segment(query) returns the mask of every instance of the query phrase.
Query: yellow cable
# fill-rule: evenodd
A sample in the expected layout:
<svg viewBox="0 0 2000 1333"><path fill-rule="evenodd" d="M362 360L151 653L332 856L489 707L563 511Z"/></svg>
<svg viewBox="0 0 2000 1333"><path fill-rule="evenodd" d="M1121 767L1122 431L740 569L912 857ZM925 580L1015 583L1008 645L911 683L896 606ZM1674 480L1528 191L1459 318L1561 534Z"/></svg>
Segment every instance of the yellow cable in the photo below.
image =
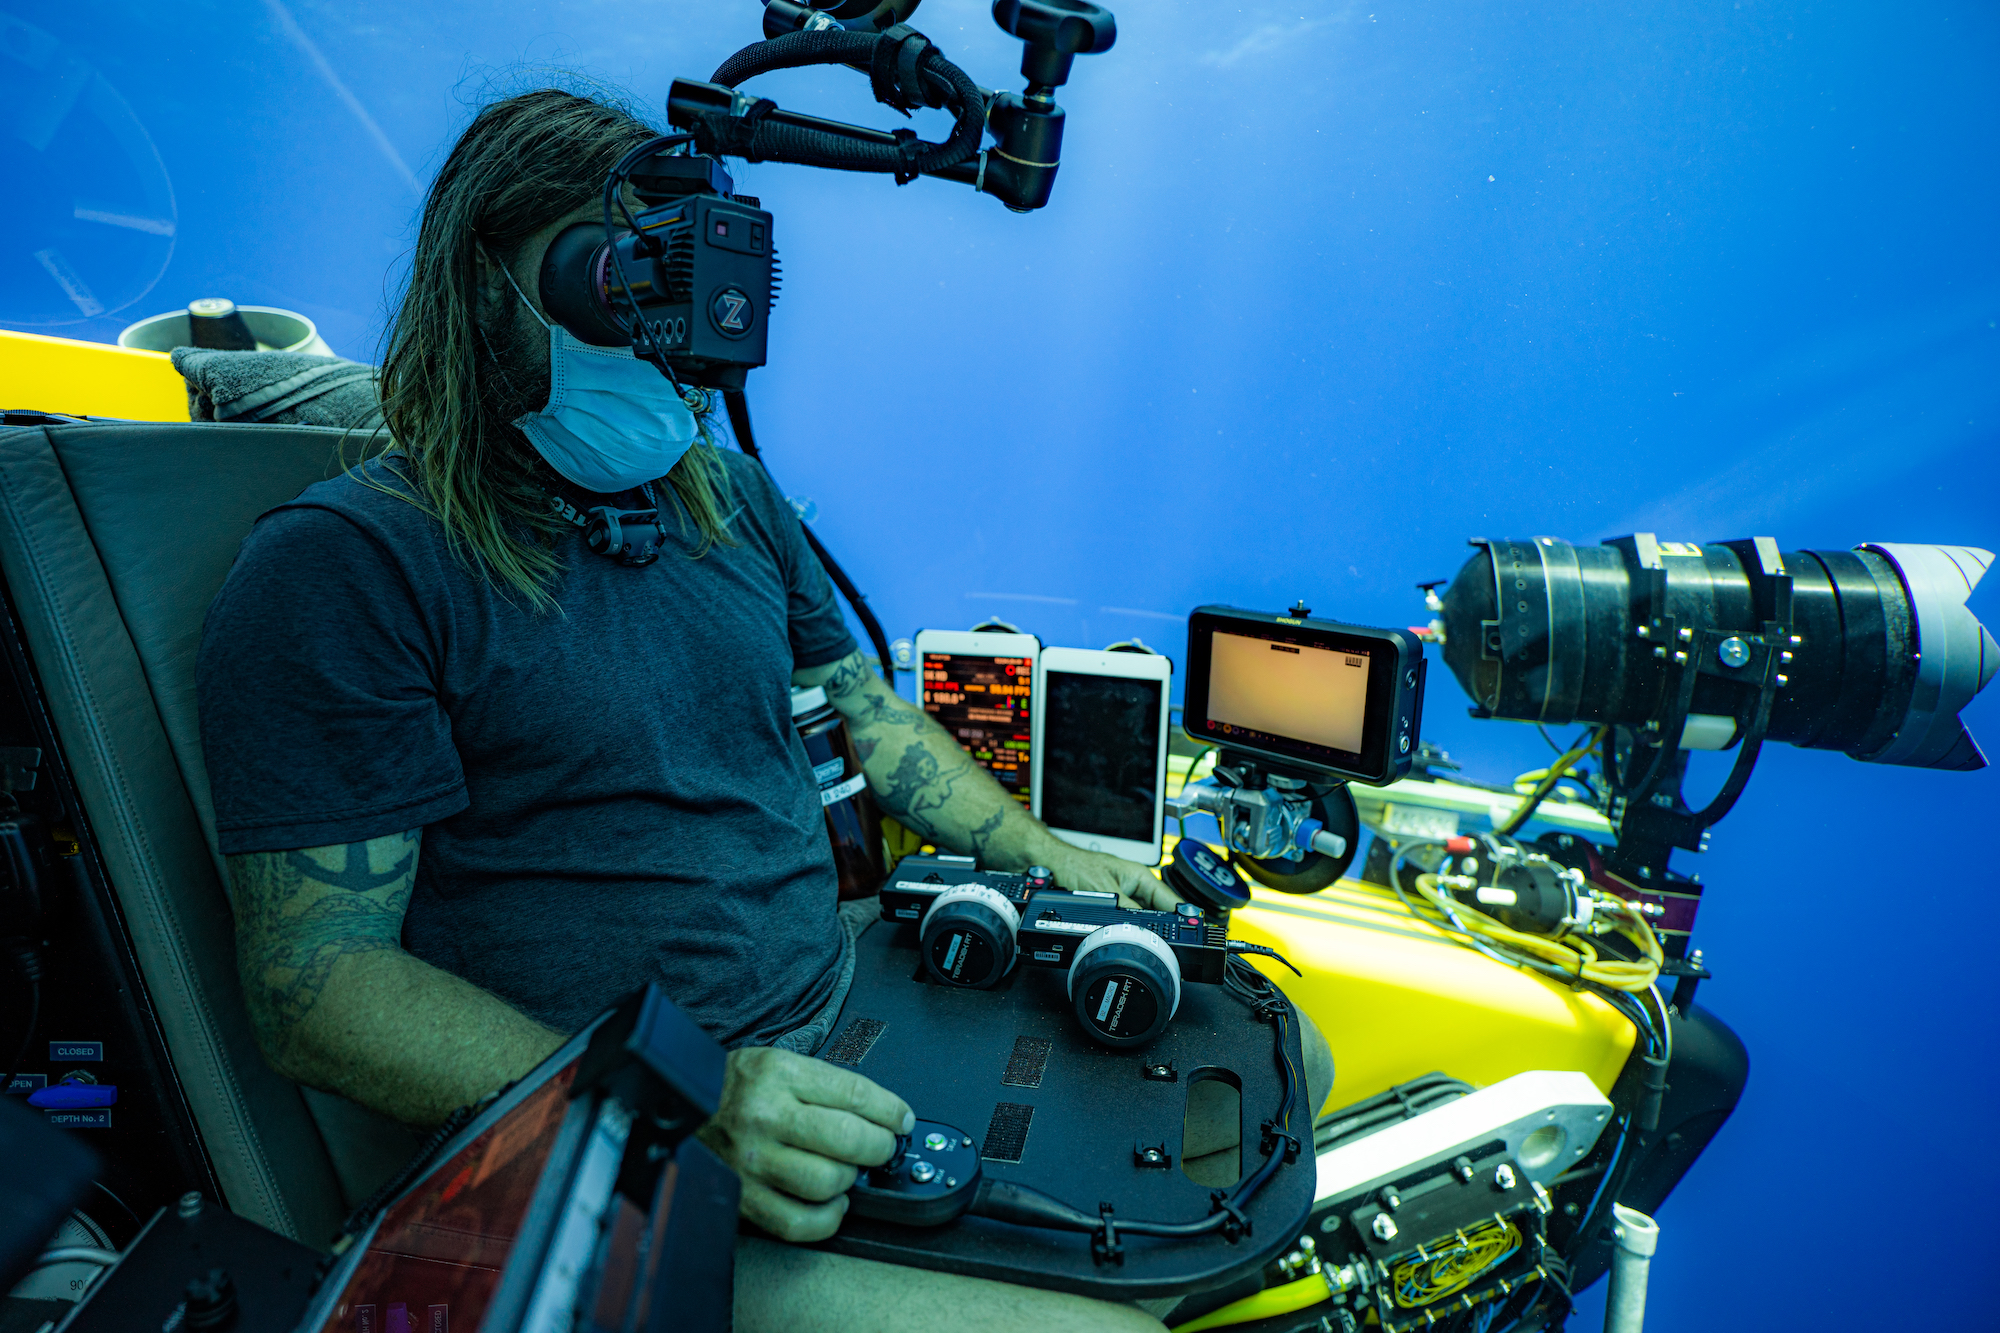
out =
<svg viewBox="0 0 2000 1333"><path fill-rule="evenodd" d="M1193 1333L1291 1313L1329 1299L1331 1290L1322 1275L1312 1274L1282 1285L1269 1288L1221 1307L1191 1321L1174 1326L1173 1333Z"/></svg>
<svg viewBox="0 0 2000 1333"><path fill-rule="evenodd" d="M1391 1272L1390 1282L1397 1303L1405 1308L1423 1307L1452 1296L1514 1252L1523 1244L1520 1232L1512 1223L1497 1218L1467 1232L1458 1232L1454 1244L1421 1257L1403 1260Z"/></svg>
<svg viewBox="0 0 2000 1333"><path fill-rule="evenodd" d="M1509 819L1495 831L1504 836L1511 836L1525 823L1533 811L1562 778L1571 775L1572 767L1597 748L1605 729L1599 728L1585 740L1564 754L1546 770L1539 771L1539 781Z"/></svg>
<svg viewBox="0 0 2000 1333"><path fill-rule="evenodd" d="M1616 929L1643 952L1640 960L1601 960L1587 938L1571 935L1556 940L1513 930L1477 909L1451 899L1448 908L1438 874L1420 874L1415 886L1441 919L1431 923L1536 958L1573 977L1630 992L1644 991L1657 981L1665 956L1649 924L1635 906L1615 897L1599 901L1599 910L1618 919ZM1461 923L1460 929L1451 926L1452 915Z"/></svg>

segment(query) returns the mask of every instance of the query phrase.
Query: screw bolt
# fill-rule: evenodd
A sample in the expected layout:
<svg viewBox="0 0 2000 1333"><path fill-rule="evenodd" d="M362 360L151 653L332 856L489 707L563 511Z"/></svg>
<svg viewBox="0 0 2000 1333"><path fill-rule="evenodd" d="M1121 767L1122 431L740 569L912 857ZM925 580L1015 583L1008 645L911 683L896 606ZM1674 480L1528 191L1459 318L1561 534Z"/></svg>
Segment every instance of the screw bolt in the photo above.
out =
<svg viewBox="0 0 2000 1333"><path fill-rule="evenodd" d="M1379 1213L1375 1218L1371 1226L1372 1233L1380 1240L1385 1242L1393 1240L1398 1233L1398 1227L1392 1218L1386 1213Z"/></svg>
<svg viewBox="0 0 2000 1333"><path fill-rule="evenodd" d="M179 1198L177 1209L178 1216L184 1219L193 1219L202 1212L204 1204L202 1195L196 1191L188 1191Z"/></svg>
<svg viewBox="0 0 2000 1333"><path fill-rule="evenodd" d="M1502 1162L1496 1170L1494 1176L1494 1183L1497 1188L1504 1191L1514 1189L1518 1183L1518 1178L1511 1164Z"/></svg>

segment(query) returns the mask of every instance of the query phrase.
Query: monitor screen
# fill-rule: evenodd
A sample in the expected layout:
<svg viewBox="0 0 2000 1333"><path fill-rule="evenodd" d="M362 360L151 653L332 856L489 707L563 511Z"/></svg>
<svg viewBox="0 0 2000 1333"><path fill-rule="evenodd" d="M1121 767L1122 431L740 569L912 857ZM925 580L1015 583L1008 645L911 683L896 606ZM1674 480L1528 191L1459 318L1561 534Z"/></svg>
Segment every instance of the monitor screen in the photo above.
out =
<svg viewBox="0 0 2000 1333"><path fill-rule="evenodd" d="M1156 836L1158 756L1161 737L1161 695L1165 682L1046 670L1041 787L1041 818L1052 828L1149 844Z"/></svg>
<svg viewBox="0 0 2000 1333"><path fill-rule="evenodd" d="M1033 662L1031 658L925 652L922 659L922 705L1009 794L1027 805L1031 795L1031 710Z"/></svg>
<svg viewBox="0 0 2000 1333"><path fill-rule="evenodd" d="M1367 651L1345 650L1220 631L1213 634L1207 705L1208 718L1257 745L1284 739L1351 753L1361 752L1367 711L1370 655Z"/></svg>

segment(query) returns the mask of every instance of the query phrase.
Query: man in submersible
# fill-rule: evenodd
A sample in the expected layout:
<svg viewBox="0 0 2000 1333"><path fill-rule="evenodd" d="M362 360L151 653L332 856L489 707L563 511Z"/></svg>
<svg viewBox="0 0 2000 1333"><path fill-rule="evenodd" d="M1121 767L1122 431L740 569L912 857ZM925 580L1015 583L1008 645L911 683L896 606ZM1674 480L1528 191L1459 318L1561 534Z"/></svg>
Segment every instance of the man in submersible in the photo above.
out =
<svg viewBox="0 0 2000 1333"><path fill-rule="evenodd" d="M701 1134L742 1179L742 1216L779 1240L816 1241L838 1229L857 1168L885 1161L912 1108L864 1077L810 1057L832 1026L854 967L814 780L790 718L788 685L820 685L845 717L881 807L937 844L1002 869L1046 863L1065 887L1113 889L1138 906L1169 908L1175 899L1146 868L1061 843L865 664L787 502L750 458L714 448L673 383L625 350L588 347L545 319L534 294L544 249L564 226L600 217L600 186L615 161L653 133L621 108L549 90L488 105L459 139L432 185L380 380L395 451L305 492L258 521L208 616L199 665L201 721L221 847L228 859L243 988L262 1049L279 1072L415 1125L430 1125L531 1069L620 996L653 981L730 1051L721 1109ZM870 1262L749 1238L738 1245L738 1328L1160 1328L1139 1308ZM558 503L659 509L666 536L657 562L629 566L590 552ZM1325 1098L1331 1063L1308 1023L1311 1094Z"/></svg>

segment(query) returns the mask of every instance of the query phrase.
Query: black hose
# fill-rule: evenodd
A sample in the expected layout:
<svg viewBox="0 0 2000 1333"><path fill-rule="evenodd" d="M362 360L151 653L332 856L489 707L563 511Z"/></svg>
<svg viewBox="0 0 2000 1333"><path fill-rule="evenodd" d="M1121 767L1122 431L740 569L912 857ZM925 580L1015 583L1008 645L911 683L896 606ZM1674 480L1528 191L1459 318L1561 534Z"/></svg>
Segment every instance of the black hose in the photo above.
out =
<svg viewBox="0 0 2000 1333"><path fill-rule="evenodd" d="M982 1184L968 1212L1022 1225L1098 1233L1092 1249L1101 1257L1116 1257L1119 1233L1183 1239L1223 1229L1232 1241L1248 1227L1241 1210L1280 1167L1293 1160L1304 1147L1299 1138L1285 1131L1298 1095L1285 1042L1290 1034L1291 1006L1268 980L1234 955L1226 961L1225 989L1252 1006L1257 1018L1272 1024L1277 1038L1275 1049L1283 1095L1277 1114L1267 1123L1266 1156L1259 1168L1229 1193L1213 1191L1211 1213L1186 1223L1120 1219L1109 1205L1102 1205L1102 1214L1096 1218L1032 1187L997 1183L990 1189Z"/></svg>
<svg viewBox="0 0 2000 1333"><path fill-rule="evenodd" d="M808 543L832 582L853 609L876 653L883 677L893 689L895 682L895 667L886 633L863 594L809 526L801 520L801 527ZM769 476L773 475L756 444L745 394L739 390L728 390L722 394L732 434L740 450L758 463Z"/></svg>
<svg viewBox="0 0 2000 1333"><path fill-rule="evenodd" d="M914 80L900 80L898 90L910 105L949 106L957 113L953 131L942 145L913 138L895 145L862 143L828 133L770 121L758 116L704 115L693 126L703 153L858 171L889 172L904 177L940 171L967 160L977 152L985 123L985 99L975 83L925 39L911 32L899 37L829 29L789 34L741 49L720 65L710 81L732 88L762 72L823 64L872 63L884 43L924 42L924 48L914 62ZM877 97L888 102L881 79L877 79Z"/></svg>
<svg viewBox="0 0 2000 1333"><path fill-rule="evenodd" d="M39 1019L41 964L39 955L33 946L23 941L9 941L6 951L16 964L30 989L30 1001L26 1025L20 1041L8 1062L4 1079L0 1079L0 1095L10 1088L31 1047Z"/></svg>

